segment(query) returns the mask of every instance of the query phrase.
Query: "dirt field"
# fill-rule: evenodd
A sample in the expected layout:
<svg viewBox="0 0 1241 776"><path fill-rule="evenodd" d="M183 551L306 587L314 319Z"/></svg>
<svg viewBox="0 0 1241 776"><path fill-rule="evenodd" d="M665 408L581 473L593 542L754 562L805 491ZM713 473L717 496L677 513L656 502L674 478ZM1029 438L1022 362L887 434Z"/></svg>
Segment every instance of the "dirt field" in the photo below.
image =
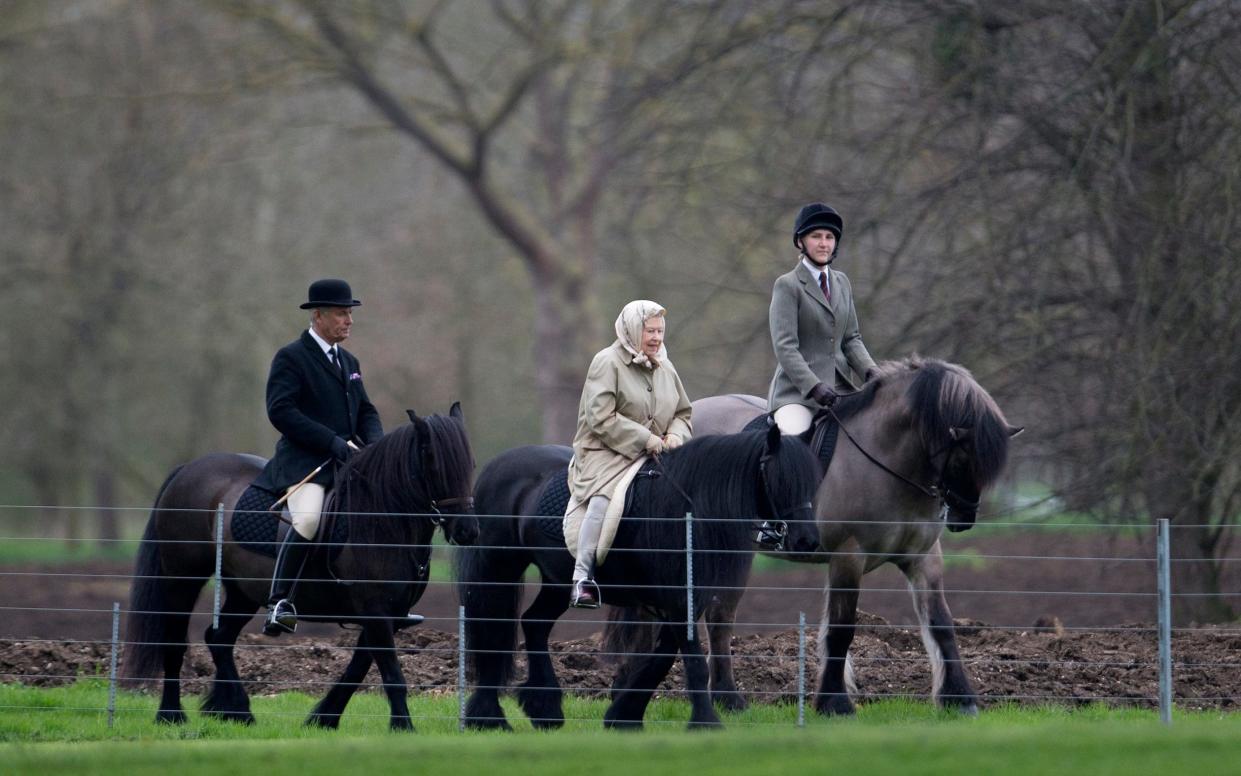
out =
<svg viewBox="0 0 1241 776"><path fill-rule="evenodd" d="M958 636L969 673L985 703L1104 702L1121 705L1153 705L1157 691L1153 550L1132 539L1032 534L1015 543L1011 537L993 539L947 545L946 553L967 555L947 572L948 599L958 620ZM6 569L0 587L0 672L4 680L46 685L107 673L112 602L126 603L129 570L121 565ZM824 567L802 566L756 576L740 611L734 646L739 683L756 700L790 699L796 694L797 612L805 611L809 624L809 682L812 690L815 663L813 639L820 606ZM885 569L867 577L861 604L867 613L852 652L864 696L927 695L932 680L901 575ZM259 635L257 619L242 636L237 661L253 692L264 693L299 685L311 692L344 668L354 635L333 626L304 626L295 637L271 639ZM1241 702L1241 630L1234 626L1181 629L1173 637L1174 695L1182 707L1237 708ZM428 616L425 626L401 635L402 661L412 689L455 693L457 680L456 599L449 585L433 585L416 610ZM597 657L599 612L573 612L557 626L555 651L562 684L573 691L597 695L607 688L613 671ZM213 671L205 648L193 647L184 673L189 693L201 690ZM191 633L197 642L210 615L197 614ZM670 690L682 688L679 665L667 685ZM210 587L200 601L200 609L211 609Z"/></svg>

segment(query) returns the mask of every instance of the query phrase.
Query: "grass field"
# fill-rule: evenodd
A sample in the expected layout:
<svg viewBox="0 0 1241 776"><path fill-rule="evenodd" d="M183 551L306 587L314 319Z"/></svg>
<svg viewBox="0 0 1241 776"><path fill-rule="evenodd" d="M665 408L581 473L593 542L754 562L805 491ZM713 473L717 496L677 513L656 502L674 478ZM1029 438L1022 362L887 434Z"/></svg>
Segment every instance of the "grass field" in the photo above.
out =
<svg viewBox="0 0 1241 776"><path fill-rule="evenodd" d="M888 701L863 705L856 720L827 720L808 713L805 728L797 729L795 706L764 706L726 718L723 731L688 733L683 728L689 709L683 701L655 701L643 734L600 731L604 702L571 699L565 707L570 721L563 731L535 733L511 704L506 707L516 733L458 733L456 696L411 698L417 734L387 733L387 706L382 696L367 692L354 699L338 731L309 730L300 724L314 700L298 692L254 699L258 724L248 727L205 720L191 710L191 722L178 728L153 724L154 696L121 692L113 729L106 726L107 685L92 679L66 688L42 689L0 684L0 774L68 773L174 774L231 773L293 774L452 773L654 776L658 774L749 774L846 773L873 774L1002 773L1007 776L1066 772L1100 774L1183 773L1236 773L1241 749L1241 715L1177 713L1172 727L1161 726L1153 712L1092 707L1082 709L998 707L970 719L942 713L921 702Z"/></svg>

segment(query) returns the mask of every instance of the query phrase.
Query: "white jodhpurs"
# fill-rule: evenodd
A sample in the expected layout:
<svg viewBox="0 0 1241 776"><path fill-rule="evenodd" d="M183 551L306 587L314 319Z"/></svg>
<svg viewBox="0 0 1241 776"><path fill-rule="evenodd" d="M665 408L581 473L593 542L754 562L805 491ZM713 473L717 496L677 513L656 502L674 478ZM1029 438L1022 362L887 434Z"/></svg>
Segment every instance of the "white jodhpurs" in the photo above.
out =
<svg viewBox="0 0 1241 776"><path fill-rule="evenodd" d="M305 483L290 495L287 502L292 519L293 529L305 539L312 540L316 535L319 525L326 492L323 486L311 483Z"/></svg>
<svg viewBox="0 0 1241 776"><path fill-rule="evenodd" d="M802 434L810 428L815 414L808 408L799 404L788 404L775 409L774 418L776 424L784 435L793 435Z"/></svg>

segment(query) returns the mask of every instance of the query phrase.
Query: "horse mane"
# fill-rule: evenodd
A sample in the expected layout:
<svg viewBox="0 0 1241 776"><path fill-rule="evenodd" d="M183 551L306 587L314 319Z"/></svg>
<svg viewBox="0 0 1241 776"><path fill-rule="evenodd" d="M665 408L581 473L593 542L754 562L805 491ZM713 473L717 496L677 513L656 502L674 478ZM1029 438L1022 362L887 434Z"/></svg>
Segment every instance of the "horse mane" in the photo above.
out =
<svg viewBox="0 0 1241 776"><path fill-rule="evenodd" d="M430 522L410 517L429 511L432 499L469 493L469 478L473 468L473 459L463 422L456 418L433 415L401 426L357 453L338 470L332 494L333 502L324 511L335 511L347 524L351 544L372 545L407 543L416 531L429 533Z"/></svg>
<svg viewBox="0 0 1241 776"><path fill-rule="evenodd" d="M704 549L751 548L750 529L756 506L765 499L762 482L758 475L760 460L766 451L766 431L753 431L693 438L683 446L660 456L662 475L647 491L647 498L634 500L633 516L651 518L681 518L688 510L703 521L696 520L695 543ZM797 482L807 482L812 493L819 476L814 458L806 447L806 456L780 456L778 476ZM671 520L640 520L651 546L666 546L673 538L683 542L683 525ZM686 502L683 490L693 498L692 504ZM781 444L803 444L790 438Z"/></svg>
<svg viewBox="0 0 1241 776"><path fill-rule="evenodd" d="M1007 457L1009 436L1007 423L1002 412L992 397L976 381L968 370L960 365L913 356L903 360L881 364L875 390L882 381L906 373L913 377L905 394L923 444L928 451L939 450L951 440L950 428L971 429L972 473L976 484L981 488L993 483L1004 467Z"/></svg>

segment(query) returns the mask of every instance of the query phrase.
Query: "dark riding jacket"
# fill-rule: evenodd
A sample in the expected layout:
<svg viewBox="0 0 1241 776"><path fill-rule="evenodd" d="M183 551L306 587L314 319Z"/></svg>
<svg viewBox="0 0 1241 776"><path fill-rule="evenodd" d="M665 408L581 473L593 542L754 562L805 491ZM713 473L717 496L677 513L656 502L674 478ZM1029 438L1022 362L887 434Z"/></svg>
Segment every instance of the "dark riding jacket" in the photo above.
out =
<svg viewBox="0 0 1241 776"><path fill-rule="evenodd" d="M254 484L275 493L282 493L332 456L331 445L334 438L353 439L360 446L377 442L384 435L378 413L366 394L357 358L337 345L344 371L335 367L307 330L300 338L278 350L272 362L266 388L267 415L281 435L275 453ZM330 487L335 465L325 467L311 482Z"/></svg>

